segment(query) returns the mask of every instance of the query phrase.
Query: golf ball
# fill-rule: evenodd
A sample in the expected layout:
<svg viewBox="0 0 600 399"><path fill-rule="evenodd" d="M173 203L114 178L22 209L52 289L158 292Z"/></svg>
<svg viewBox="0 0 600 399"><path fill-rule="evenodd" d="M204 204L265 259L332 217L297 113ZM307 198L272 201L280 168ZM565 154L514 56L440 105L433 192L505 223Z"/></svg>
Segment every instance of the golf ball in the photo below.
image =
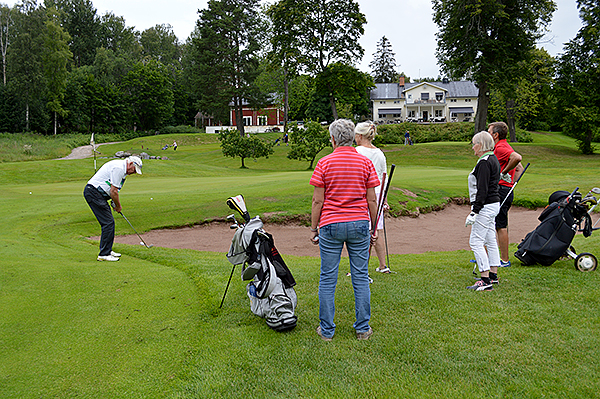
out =
<svg viewBox="0 0 600 399"><path fill-rule="evenodd" d="M143 246L145 244L143 242L139 242L141 243L139 244Z"/></svg>
<svg viewBox="0 0 600 399"><path fill-rule="evenodd" d="M30 196L32 193L33 192L29 192Z"/></svg>
<svg viewBox="0 0 600 399"><path fill-rule="evenodd" d="M153 200L152 196L150 199L151 200Z"/></svg>

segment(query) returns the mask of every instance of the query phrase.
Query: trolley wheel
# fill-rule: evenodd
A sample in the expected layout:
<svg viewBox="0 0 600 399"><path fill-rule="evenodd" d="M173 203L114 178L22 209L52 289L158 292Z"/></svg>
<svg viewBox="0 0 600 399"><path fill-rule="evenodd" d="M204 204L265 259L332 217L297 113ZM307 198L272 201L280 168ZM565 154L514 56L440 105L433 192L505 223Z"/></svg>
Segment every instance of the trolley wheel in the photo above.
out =
<svg viewBox="0 0 600 399"><path fill-rule="evenodd" d="M596 270L598 263L597 258L593 254L589 253L580 253L576 258L574 262L576 269L583 272L587 272Z"/></svg>

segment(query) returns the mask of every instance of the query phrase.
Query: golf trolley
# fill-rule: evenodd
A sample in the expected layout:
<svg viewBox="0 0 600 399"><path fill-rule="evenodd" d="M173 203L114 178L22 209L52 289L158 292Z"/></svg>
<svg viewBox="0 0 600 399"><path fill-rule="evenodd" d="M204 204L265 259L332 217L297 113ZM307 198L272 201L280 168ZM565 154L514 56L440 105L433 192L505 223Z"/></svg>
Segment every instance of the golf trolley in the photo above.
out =
<svg viewBox="0 0 600 399"><path fill-rule="evenodd" d="M574 259L575 268L580 271L585 272L596 270L598 263L596 256L590 253L584 252L577 254L574 248L571 244L576 232L582 232L584 237L589 237L593 231L600 229L596 224L592 225L591 213L597 205L596 195L600 194L600 188L593 188L583 197L578 186L573 192L561 191L554 192L549 198L549 204L542 212L538 218L541 222L535 230L526 235L519 245L515 257L520 260L523 265L533 265L537 263L548 266L564 256Z"/></svg>
<svg viewBox="0 0 600 399"><path fill-rule="evenodd" d="M251 218L247 210L243 196L228 197L227 204L231 209L238 211L244 220L243 224L237 221L234 214L227 216L227 220L234 223L229 227L236 230L229 250L226 256L233 266L220 307L222 307L236 266L242 265L241 278L245 281L251 280L247 285L247 294L250 300L251 310L254 314L265 319L268 326L277 331L285 331L293 329L296 325L297 319L294 313L297 302L297 298L294 287L296 283L290 271L274 245L273 236L263 229L263 223L258 216Z"/></svg>

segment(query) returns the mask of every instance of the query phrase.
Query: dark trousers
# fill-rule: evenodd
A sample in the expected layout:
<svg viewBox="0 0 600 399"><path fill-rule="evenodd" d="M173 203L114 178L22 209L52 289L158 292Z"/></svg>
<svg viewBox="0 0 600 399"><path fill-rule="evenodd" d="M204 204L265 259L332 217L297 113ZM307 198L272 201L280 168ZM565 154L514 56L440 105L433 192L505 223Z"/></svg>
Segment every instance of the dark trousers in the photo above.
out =
<svg viewBox="0 0 600 399"><path fill-rule="evenodd" d="M102 195L98 189L93 186L88 184L85 188L83 194L87 202L98 221L101 227L100 249L99 256L106 256L111 254L114 240L115 228L115 223L110 206L109 205L106 198Z"/></svg>

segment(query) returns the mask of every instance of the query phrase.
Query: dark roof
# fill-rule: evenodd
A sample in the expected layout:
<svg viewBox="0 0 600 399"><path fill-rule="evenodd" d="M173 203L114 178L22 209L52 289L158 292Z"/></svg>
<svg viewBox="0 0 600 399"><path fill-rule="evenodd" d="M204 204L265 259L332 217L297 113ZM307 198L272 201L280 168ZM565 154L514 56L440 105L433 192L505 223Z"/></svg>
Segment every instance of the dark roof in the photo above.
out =
<svg viewBox="0 0 600 399"><path fill-rule="evenodd" d="M371 100L396 99L404 98L404 91L424 83L428 83L444 89L447 91L447 98L457 98L466 97L470 98L478 96L478 89L472 81L453 81L446 83L437 81L435 82L406 83L404 87L401 86L397 83L377 83L375 88L371 91L370 96Z"/></svg>

